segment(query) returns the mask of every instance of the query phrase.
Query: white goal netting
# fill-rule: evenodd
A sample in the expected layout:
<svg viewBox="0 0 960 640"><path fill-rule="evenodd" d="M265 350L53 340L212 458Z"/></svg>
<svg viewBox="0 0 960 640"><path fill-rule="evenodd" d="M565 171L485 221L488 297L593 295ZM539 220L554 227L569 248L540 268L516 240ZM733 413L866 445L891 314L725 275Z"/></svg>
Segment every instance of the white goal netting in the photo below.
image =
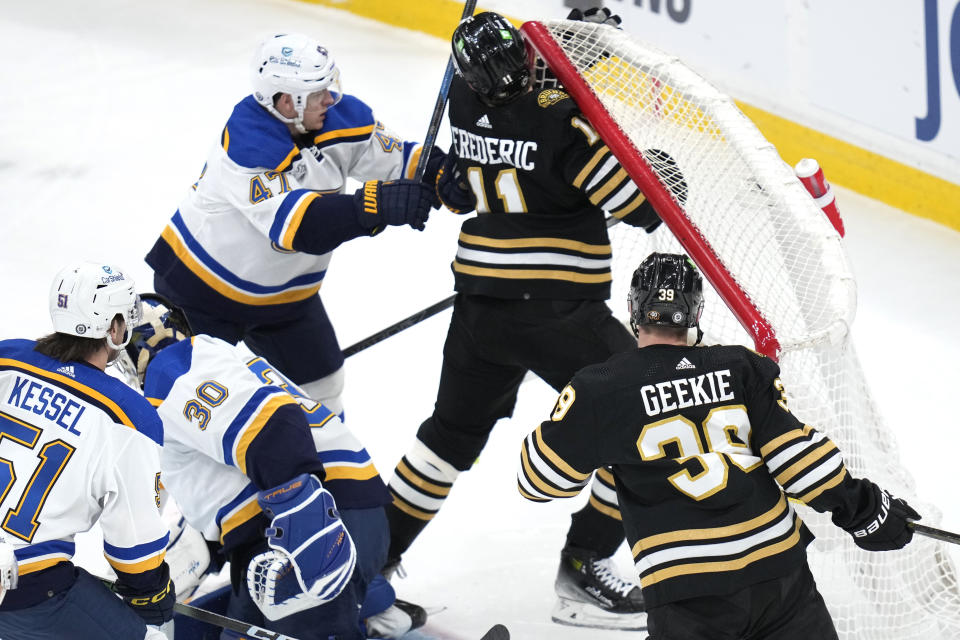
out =
<svg viewBox="0 0 960 640"><path fill-rule="evenodd" d="M936 527L941 514L917 496L911 475L899 464L896 443L873 402L851 340L850 328L856 310L856 289L841 238L770 143L727 97L675 58L644 45L623 31L583 22L553 21L524 25L523 32L538 54L539 73L558 76L628 171L662 212L666 223L652 235L622 224L610 229L615 262L612 308L623 316L631 271L652 251L686 252L694 257L710 284L705 287L706 308L701 323L709 343L742 343L778 358L793 411L800 419L824 431L837 443L852 474L870 478L923 513L925 523ZM942 543L919 536L902 551L875 553L862 551L824 515L799 506L801 516L818 538L810 548L810 563L842 639L867 640L960 639L960 589L955 568ZM664 152L677 162L687 186L678 185Z"/></svg>

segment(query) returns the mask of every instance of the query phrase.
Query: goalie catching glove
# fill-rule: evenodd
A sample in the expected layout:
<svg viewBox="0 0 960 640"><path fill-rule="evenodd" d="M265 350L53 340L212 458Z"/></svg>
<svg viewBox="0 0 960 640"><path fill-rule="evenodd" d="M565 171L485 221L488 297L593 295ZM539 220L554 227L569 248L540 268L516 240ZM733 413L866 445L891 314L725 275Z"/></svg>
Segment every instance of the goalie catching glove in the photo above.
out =
<svg viewBox="0 0 960 640"><path fill-rule="evenodd" d="M247 583L252 599L266 618L274 620L327 603L337 597L351 580L356 563L356 550L349 534L339 516L333 496L321 486L320 480L310 474L301 474L287 483L259 493L258 503L271 522L266 531L269 550L254 557L247 567Z"/></svg>
<svg viewBox="0 0 960 640"><path fill-rule="evenodd" d="M391 181L368 181L354 195L354 204L359 224L370 232L371 236L381 232L385 226L396 226L408 224L414 229L423 230L431 208L435 201L435 195L431 185L411 180L402 179Z"/></svg>

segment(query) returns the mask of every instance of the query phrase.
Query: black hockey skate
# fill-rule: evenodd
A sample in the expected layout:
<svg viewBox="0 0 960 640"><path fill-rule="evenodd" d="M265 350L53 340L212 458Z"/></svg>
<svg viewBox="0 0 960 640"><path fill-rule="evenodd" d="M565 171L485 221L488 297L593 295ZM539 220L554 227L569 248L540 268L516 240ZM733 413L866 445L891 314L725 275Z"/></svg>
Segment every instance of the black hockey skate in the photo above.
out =
<svg viewBox="0 0 960 640"><path fill-rule="evenodd" d="M564 549L561 554L561 561L555 584L555 589L559 600L552 613L552 620L560 624L599 628L630 630L646 630L646 616L640 588L631 582L625 581L618 575L610 558L601 558L594 553L580 550Z"/></svg>
<svg viewBox="0 0 960 640"><path fill-rule="evenodd" d="M421 627L426 623L428 615L423 607L397 598L388 609L366 620L367 638L399 638L411 630Z"/></svg>

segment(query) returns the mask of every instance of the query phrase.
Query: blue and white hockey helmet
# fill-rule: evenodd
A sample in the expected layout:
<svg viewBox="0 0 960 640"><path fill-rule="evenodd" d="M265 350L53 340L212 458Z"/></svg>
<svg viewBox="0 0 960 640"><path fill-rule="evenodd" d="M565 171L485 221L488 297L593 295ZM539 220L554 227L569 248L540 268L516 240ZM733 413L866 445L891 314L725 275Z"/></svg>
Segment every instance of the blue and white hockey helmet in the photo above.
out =
<svg viewBox="0 0 960 640"><path fill-rule="evenodd" d="M141 296L142 302L142 319L132 330L132 335L126 348L126 353L136 368L138 379L142 387L148 364L161 350L193 335L193 331L183 311L158 294L146 293Z"/></svg>
<svg viewBox="0 0 960 640"><path fill-rule="evenodd" d="M48 299L49 309L53 327L56 332L93 339L108 337L112 321L118 314L124 319L127 329L123 342L115 345L109 338L107 343L117 350L122 349L130 340L132 328L141 322L140 301L132 278L120 266L98 262L84 262L65 267L57 274L52 283Z"/></svg>
<svg viewBox="0 0 960 640"><path fill-rule="evenodd" d="M308 98L313 93L329 91L335 103L339 101L342 95L339 72L331 53L317 41L305 35L291 33L271 35L259 44L251 64L251 77L254 91L253 95L257 102L282 121L295 125L304 133L302 121ZM296 118L286 118L275 109L273 98L278 92L291 95L297 114Z"/></svg>

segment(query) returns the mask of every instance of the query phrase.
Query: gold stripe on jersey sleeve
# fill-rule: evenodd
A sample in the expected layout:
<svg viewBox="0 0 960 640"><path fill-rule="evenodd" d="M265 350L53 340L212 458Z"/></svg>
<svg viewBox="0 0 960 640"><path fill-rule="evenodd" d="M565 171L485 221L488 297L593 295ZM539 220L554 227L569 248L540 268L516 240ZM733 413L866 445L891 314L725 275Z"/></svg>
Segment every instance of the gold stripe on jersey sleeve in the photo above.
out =
<svg viewBox="0 0 960 640"><path fill-rule="evenodd" d="M663 580L683 575L720 572L730 572L739 570L752 563L788 550L800 543L799 531L802 524L800 518L795 518L795 524L793 532L789 537L775 544L758 549L736 560L724 561L712 561L683 564L652 572L640 579L641 588L645 588Z"/></svg>
<svg viewBox="0 0 960 640"><path fill-rule="evenodd" d="M453 266L454 270L469 275L484 277L512 279L539 279L562 280L586 284L600 284L612 281L612 275L610 271L594 274L582 274L570 271L529 269L505 269L474 267L454 261Z"/></svg>
<svg viewBox="0 0 960 640"><path fill-rule="evenodd" d="M224 151L227 152L229 148L230 141L230 137L228 127L225 126L222 133L221 144Z"/></svg>
<svg viewBox="0 0 960 640"><path fill-rule="evenodd" d="M403 459L397 464L395 471L407 484L424 490L436 496L446 496L449 494L451 487L444 487L426 480L421 477L411 470Z"/></svg>
<svg viewBox="0 0 960 640"><path fill-rule="evenodd" d="M785 486L798 474L809 469L814 463L837 449L835 444L831 440L827 439L809 453L792 465L775 476L776 481L782 486Z"/></svg>
<svg viewBox="0 0 960 640"><path fill-rule="evenodd" d="M118 419L120 423L136 430L136 426L121 408L112 400L94 389L67 376L46 370L18 360L4 358L0 358L0 365L27 371L45 379L52 380L77 390L82 394L91 397L109 409L114 418Z"/></svg>
<svg viewBox="0 0 960 640"><path fill-rule="evenodd" d="M348 128L336 130L321 134L314 138L314 144L317 144L338 138L350 137L365 134L372 134L374 131L375 124L360 127Z"/></svg>
<svg viewBox="0 0 960 640"><path fill-rule="evenodd" d="M782 493L779 499L773 508L761 515L740 523L718 527L708 528L679 530L655 535L640 539L632 546L632 553L634 558L640 557L641 553L662 545L675 542L705 540L734 536L763 527L772 521L782 516L787 510L787 503Z"/></svg>
<svg viewBox="0 0 960 640"><path fill-rule="evenodd" d="M256 516L262 511L257 500L257 495L254 495L249 498L247 503L235 511L227 518L223 519L220 523L220 543L223 544L226 535L233 530L247 522Z"/></svg>
<svg viewBox="0 0 960 640"><path fill-rule="evenodd" d="M760 455L765 458L772 452L779 448L787 442L809 436L813 429L808 425L804 425L803 429L795 429L787 432L775 438L760 448Z"/></svg>
<svg viewBox="0 0 960 640"><path fill-rule="evenodd" d="M165 552L162 552L157 555L138 562L131 563L127 563L105 556L109 564L117 571L128 573L141 573L152 570L160 566L164 562Z"/></svg>
<svg viewBox="0 0 960 640"><path fill-rule="evenodd" d="M279 164L278 163L277 167L273 170L279 173L287 169L290 165L294 157L299 154L299 148L295 145L283 161Z"/></svg>
<svg viewBox="0 0 960 640"><path fill-rule="evenodd" d="M407 162L407 169L404 177L408 179L414 179L417 167L423 148L421 145L411 155Z"/></svg>
<svg viewBox="0 0 960 640"><path fill-rule="evenodd" d="M606 155L609 155L609 149L605 144L597 150L592 158L585 165L575 178L572 184L574 187L579 189L586 178Z"/></svg>
<svg viewBox="0 0 960 640"><path fill-rule="evenodd" d="M395 493L391 491L393 498L393 506L411 516L420 520L427 521L431 521L436 514L423 511L412 506Z"/></svg>
<svg viewBox="0 0 960 640"><path fill-rule="evenodd" d="M525 498L532 501L539 502L549 502L550 500L546 498L540 496L536 496L526 491L518 479L517 487L520 494Z"/></svg>
<svg viewBox="0 0 960 640"><path fill-rule="evenodd" d="M616 188L622 183L627 176L626 171L621 167L615 174L589 196L589 200L595 205L599 206L600 202L605 198Z"/></svg>
<svg viewBox="0 0 960 640"><path fill-rule="evenodd" d="M236 444L236 452L234 458L239 469L246 475L246 455L249 446L261 431L269 419L279 407L289 404L298 404L290 394L278 394L269 399L252 422L244 428Z"/></svg>
<svg viewBox="0 0 960 640"><path fill-rule="evenodd" d="M158 407L162 404L163 400L158 398L146 397L146 399L154 408Z"/></svg>
<svg viewBox="0 0 960 640"><path fill-rule="evenodd" d="M546 481L533 466L530 461L526 446L522 446L521 453L522 465L526 479L543 494L552 498L562 498L573 497L579 494L581 487L571 490L558 489L550 485Z"/></svg>
<svg viewBox="0 0 960 640"><path fill-rule="evenodd" d="M572 481L577 482L583 482L590 476L593 470L586 472L581 472L575 469L559 456L555 451L547 445L542 436L542 425L536 428L533 434L536 446L538 452L544 456L556 467Z"/></svg>
<svg viewBox="0 0 960 640"><path fill-rule="evenodd" d="M646 197L642 192L638 191L634 198L629 201L626 205L618 209L611 211L610 212L612 216L618 219L622 219L627 215L635 210L646 201Z"/></svg>
<svg viewBox="0 0 960 640"><path fill-rule="evenodd" d="M810 492L799 497L798 500L805 504L809 504L809 502L815 499L825 491L833 488L841 483L847 475L847 470L842 464L839 472L831 479Z"/></svg>
<svg viewBox="0 0 960 640"><path fill-rule="evenodd" d="M612 473L606 468L602 467L596 471L597 477L604 483L610 487L615 487L615 479Z"/></svg>
<svg viewBox="0 0 960 640"><path fill-rule="evenodd" d="M46 569L60 563L68 561L68 558L60 557L56 557L34 562L26 562L18 564L18 575L22 576L27 574L32 573Z"/></svg>
<svg viewBox="0 0 960 640"><path fill-rule="evenodd" d="M597 511L617 520L622 522L622 516L619 510L602 503L592 494L589 500L589 504L594 507Z"/></svg>
<svg viewBox="0 0 960 640"><path fill-rule="evenodd" d="M311 203L321 196L317 193L309 193L302 198L291 215L286 231L281 239L280 246L284 249L293 250L293 241L301 224L306 211Z"/></svg>
<svg viewBox="0 0 960 640"><path fill-rule="evenodd" d="M557 248L571 250L593 255L604 255L612 253L611 244L591 244L578 241L559 238L541 237L506 239L499 239L469 234L460 232L459 240L467 244L504 249L527 248Z"/></svg>
<svg viewBox="0 0 960 640"><path fill-rule="evenodd" d="M339 466L331 463L331 466L324 465L325 480L355 480L359 481L368 480L377 476L378 472L372 463L361 467Z"/></svg>

